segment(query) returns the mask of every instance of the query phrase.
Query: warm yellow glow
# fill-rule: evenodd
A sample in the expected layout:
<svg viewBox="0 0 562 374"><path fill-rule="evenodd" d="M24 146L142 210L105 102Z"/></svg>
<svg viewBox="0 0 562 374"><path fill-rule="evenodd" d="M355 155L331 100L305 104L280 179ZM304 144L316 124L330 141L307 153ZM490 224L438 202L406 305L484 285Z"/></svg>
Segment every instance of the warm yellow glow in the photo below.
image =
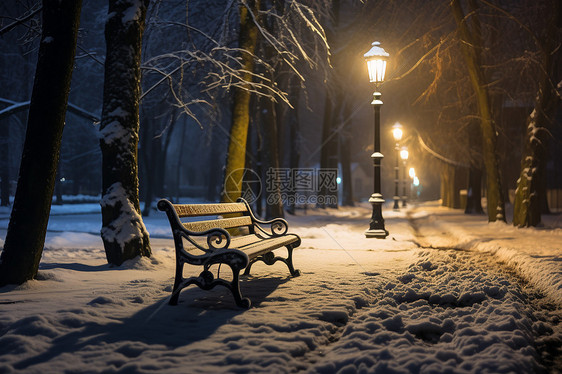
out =
<svg viewBox="0 0 562 374"><path fill-rule="evenodd" d="M408 159L409 153L407 149L403 148L400 152L400 156L403 161L404 159L404 161Z"/></svg>
<svg viewBox="0 0 562 374"><path fill-rule="evenodd" d="M382 83L384 80L386 68L386 63L388 59L389 55L384 49L380 47L380 42L374 42L371 49L364 55L365 60L366 60L369 73L370 82L377 83Z"/></svg>
<svg viewBox="0 0 562 374"><path fill-rule="evenodd" d="M416 176L415 171L416 170L412 167L410 168L409 169L409 175L411 179L412 177L412 179Z"/></svg>
<svg viewBox="0 0 562 374"><path fill-rule="evenodd" d="M384 81L386 66L386 61L377 59L375 60L368 60L367 62L369 74L370 82L377 83L381 83Z"/></svg>
<svg viewBox="0 0 562 374"><path fill-rule="evenodd" d="M392 131L394 139L397 141L401 140L403 135L402 126L401 124L397 123L393 126L393 127Z"/></svg>

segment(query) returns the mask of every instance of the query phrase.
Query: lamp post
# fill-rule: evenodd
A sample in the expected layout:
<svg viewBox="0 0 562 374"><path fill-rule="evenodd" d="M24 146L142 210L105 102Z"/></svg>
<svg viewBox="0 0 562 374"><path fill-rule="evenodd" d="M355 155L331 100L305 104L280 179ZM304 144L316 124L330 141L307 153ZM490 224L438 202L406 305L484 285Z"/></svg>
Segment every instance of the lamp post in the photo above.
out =
<svg viewBox="0 0 562 374"><path fill-rule="evenodd" d="M393 197L394 203L393 210L399 210L399 203L400 199L399 192L399 170L400 166L399 159L399 151L400 153L399 143L403 136L402 125L399 123L397 123L393 126L392 131L395 142L395 160L396 158L395 167L395 192Z"/></svg>
<svg viewBox="0 0 562 374"><path fill-rule="evenodd" d="M381 191L381 160L384 157L380 151L380 108L383 103L380 99L382 94L378 90L378 85L384 81L386 65L389 55L381 46L379 42L374 42L371 49L364 55L368 67L370 82L375 83L375 89L373 101L371 103L374 109L374 151L371 157L373 161L374 171L374 192L368 200L372 205L372 215L369 229L365 232L366 238L378 238L383 239L387 237L389 232L385 229L384 220L382 213L382 205L384 202Z"/></svg>
<svg viewBox="0 0 562 374"><path fill-rule="evenodd" d="M407 199L406 187L407 181L407 174L406 165L409 155L409 151L408 153L407 147L402 147L402 148L400 152L400 158L402 159L403 163L403 186L402 203L402 207L406 207L407 205L406 201Z"/></svg>

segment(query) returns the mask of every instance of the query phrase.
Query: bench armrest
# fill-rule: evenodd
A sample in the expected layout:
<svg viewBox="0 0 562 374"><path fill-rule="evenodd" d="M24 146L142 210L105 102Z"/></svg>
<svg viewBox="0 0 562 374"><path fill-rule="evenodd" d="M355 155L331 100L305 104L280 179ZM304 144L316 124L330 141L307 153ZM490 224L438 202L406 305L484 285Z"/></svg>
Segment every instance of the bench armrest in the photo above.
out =
<svg viewBox="0 0 562 374"><path fill-rule="evenodd" d="M165 199L161 199L157 205L158 209L166 213L170 223L175 241L181 240L182 237L199 249L205 252L211 252L220 249L228 249L231 241L230 234L225 229L219 228L215 228L200 232L193 231L189 230L184 226L176 212L175 208L171 202ZM206 236L207 247L202 246L202 245L191 237Z"/></svg>
<svg viewBox="0 0 562 374"><path fill-rule="evenodd" d="M267 221L261 220L255 217L248 203L242 198L238 198L237 202L243 202L246 206L250 216L251 216L254 227L264 234L270 237L277 237L285 235L288 231L288 224L286 220L282 218L277 218ZM261 225L270 225L269 230L264 229Z"/></svg>

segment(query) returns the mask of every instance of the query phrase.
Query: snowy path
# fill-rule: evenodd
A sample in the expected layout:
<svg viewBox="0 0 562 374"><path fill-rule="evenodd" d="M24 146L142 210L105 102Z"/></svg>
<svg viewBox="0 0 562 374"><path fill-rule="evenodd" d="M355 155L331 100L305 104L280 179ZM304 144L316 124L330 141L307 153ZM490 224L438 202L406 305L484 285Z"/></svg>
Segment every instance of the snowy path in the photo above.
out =
<svg viewBox="0 0 562 374"><path fill-rule="evenodd" d="M400 372L478 372L508 373L556 372L555 357L560 356L560 310L491 254L464 250L420 248L444 226L427 219L408 220L406 216L389 212L386 216L391 235L385 240L364 239L368 210L358 209L290 218L292 229L303 237L303 245L295 251L295 263L304 275L289 279L282 264L273 267L257 264L241 287L255 306L249 310L237 309L227 291L204 292L195 288L183 290L177 307L167 306L173 272L173 253L170 240L153 239L154 258L130 261L124 269L108 268L98 238L88 234L51 234L42 262L41 279L22 286L0 288L0 372L50 373L147 372L179 373L258 372L263 373L308 372L313 373ZM159 232L160 226L153 222L151 232Z"/></svg>

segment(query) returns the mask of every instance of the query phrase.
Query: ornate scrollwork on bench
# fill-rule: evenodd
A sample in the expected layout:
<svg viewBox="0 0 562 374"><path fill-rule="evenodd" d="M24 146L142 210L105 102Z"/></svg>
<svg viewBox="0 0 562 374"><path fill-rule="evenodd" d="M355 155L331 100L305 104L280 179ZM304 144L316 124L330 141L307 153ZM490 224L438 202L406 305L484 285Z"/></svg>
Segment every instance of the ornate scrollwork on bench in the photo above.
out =
<svg viewBox="0 0 562 374"><path fill-rule="evenodd" d="M254 224L254 228L258 229L262 233L268 236L273 237L279 237L287 234L288 230L288 225L287 221L281 218L277 218L267 221L261 220L255 217L250 207L244 199L240 198L236 201L243 202L247 206L249 214ZM266 231L261 225L270 225L269 231Z"/></svg>

